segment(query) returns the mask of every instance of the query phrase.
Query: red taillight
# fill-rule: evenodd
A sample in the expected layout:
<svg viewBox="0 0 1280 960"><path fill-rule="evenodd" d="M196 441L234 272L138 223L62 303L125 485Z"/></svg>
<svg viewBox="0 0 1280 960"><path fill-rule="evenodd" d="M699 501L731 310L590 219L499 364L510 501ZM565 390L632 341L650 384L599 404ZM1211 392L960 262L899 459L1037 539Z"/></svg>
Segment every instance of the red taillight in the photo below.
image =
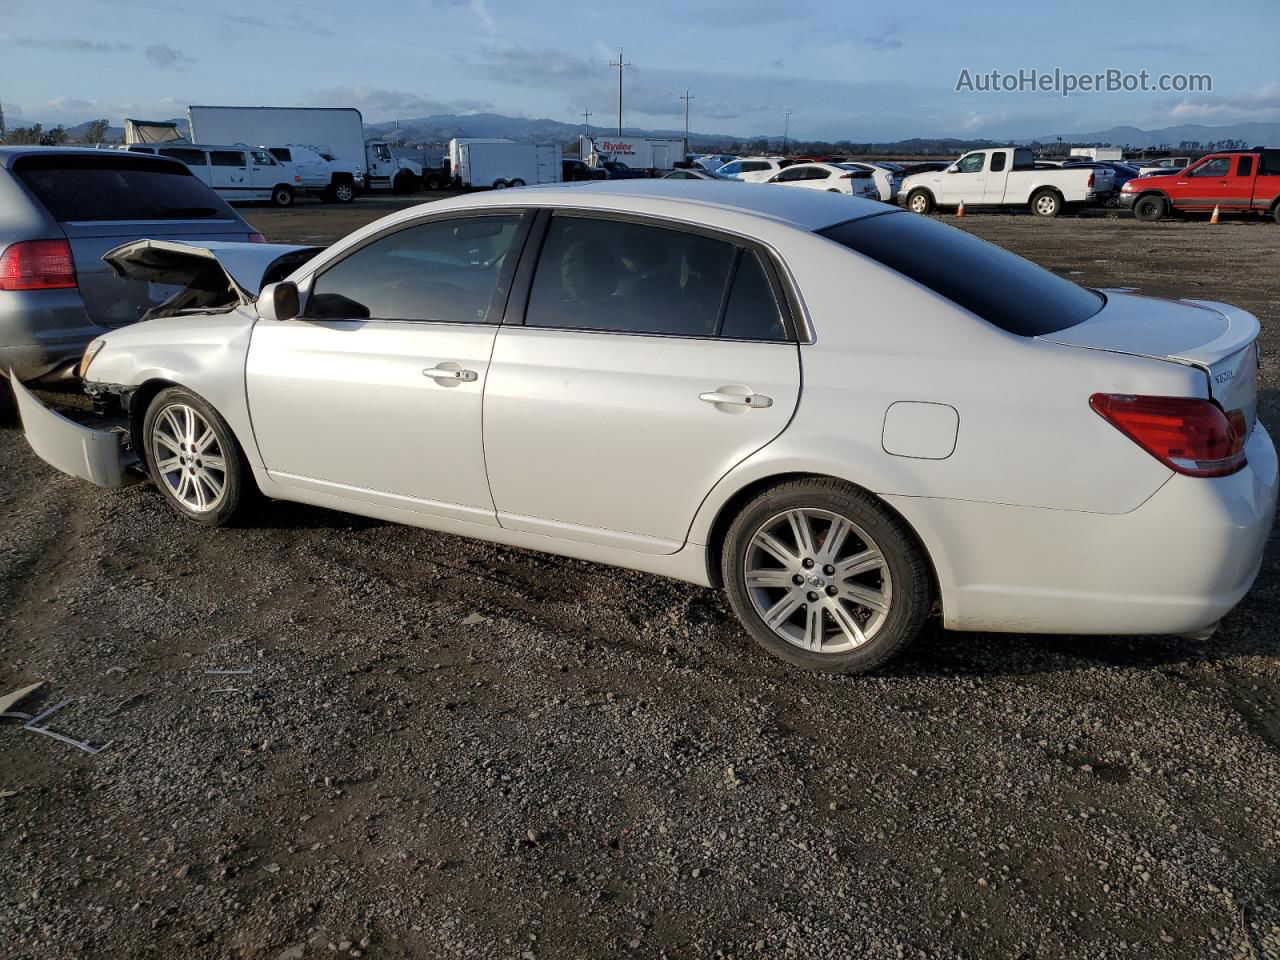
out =
<svg viewBox="0 0 1280 960"><path fill-rule="evenodd" d="M69 242L64 240L49 240L25 241L9 245L0 256L0 291L18 291L75 288L77 283L73 257Z"/></svg>
<svg viewBox="0 0 1280 960"><path fill-rule="evenodd" d="M1088 178L1087 187L1091 188L1095 186L1095 174L1091 171Z"/></svg>
<svg viewBox="0 0 1280 960"><path fill-rule="evenodd" d="M250 233L249 240L253 243L266 243L267 241L264 235L258 232Z"/></svg>
<svg viewBox="0 0 1280 960"><path fill-rule="evenodd" d="M1243 413L1237 410L1225 413L1211 401L1193 398L1099 394L1090 397L1090 405L1096 412L1149 453L1177 473L1195 477L1217 477L1232 474L1246 465L1245 446L1247 427Z"/></svg>

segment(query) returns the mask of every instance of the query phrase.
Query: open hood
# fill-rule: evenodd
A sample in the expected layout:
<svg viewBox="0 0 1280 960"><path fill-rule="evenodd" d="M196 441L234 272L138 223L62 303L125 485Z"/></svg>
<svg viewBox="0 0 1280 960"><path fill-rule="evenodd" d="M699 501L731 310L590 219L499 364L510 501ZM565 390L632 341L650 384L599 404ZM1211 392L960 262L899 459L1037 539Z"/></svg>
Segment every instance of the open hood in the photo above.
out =
<svg viewBox="0 0 1280 960"><path fill-rule="evenodd" d="M283 279L322 250L318 247L225 241L209 241L199 244L170 240L145 239L130 242L110 250L101 257L123 278L171 287L175 291L139 319L148 320L190 313L220 311L255 302L263 286Z"/></svg>
<svg viewBox="0 0 1280 960"><path fill-rule="evenodd" d="M109 250L102 257L121 277L185 287L198 283L207 288L212 275L218 277L244 304L253 302L264 285L284 278L320 251L322 247L225 241L214 241L198 244L168 240L145 239L130 242Z"/></svg>

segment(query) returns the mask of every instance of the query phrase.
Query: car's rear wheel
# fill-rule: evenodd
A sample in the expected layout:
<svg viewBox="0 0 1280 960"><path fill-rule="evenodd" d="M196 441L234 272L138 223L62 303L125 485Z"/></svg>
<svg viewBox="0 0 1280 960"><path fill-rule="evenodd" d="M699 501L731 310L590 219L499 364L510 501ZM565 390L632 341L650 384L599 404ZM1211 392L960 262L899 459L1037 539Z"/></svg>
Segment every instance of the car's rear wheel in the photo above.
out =
<svg viewBox="0 0 1280 960"><path fill-rule="evenodd" d="M1035 215L1047 218L1055 218L1062 212L1063 206L1062 199L1054 190L1043 190L1038 192L1032 197L1030 206L1032 211Z"/></svg>
<svg viewBox="0 0 1280 960"><path fill-rule="evenodd" d="M424 179L424 188L429 191L438 191L445 188L444 179L438 174L427 174Z"/></svg>
<svg viewBox="0 0 1280 960"><path fill-rule="evenodd" d="M170 387L157 394L148 407L143 422L143 434L147 462L152 478L174 510L181 515L204 525L217 526L230 522L256 493L247 463L234 435L224 419L202 397L182 387Z"/></svg>
<svg viewBox="0 0 1280 960"><path fill-rule="evenodd" d="M354 201L355 197L355 189L354 184L348 181L339 181L332 186L331 190L332 198L341 203L350 203Z"/></svg>
<svg viewBox="0 0 1280 960"><path fill-rule="evenodd" d="M732 607L750 634L771 654L800 667L823 672L854 673L874 669L902 651L919 633L930 610L931 580L924 553L903 521L871 495L851 485L832 479L817 478L781 483L762 492L743 508L728 531L722 556L722 574Z"/></svg>
<svg viewBox="0 0 1280 960"><path fill-rule="evenodd" d="M908 196L906 206L911 212L923 215L931 212L934 206L933 196L926 190L920 189L911 192Z"/></svg>
<svg viewBox="0 0 1280 960"><path fill-rule="evenodd" d="M274 205L278 207L290 207L294 202L294 192L289 186L279 185L272 189L271 200Z"/></svg>
<svg viewBox="0 0 1280 960"><path fill-rule="evenodd" d="M1157 195L1147 195L1139 198L1134 205L1134 216L1141 221L1150 222L1155 222L1164 218L1168 212L1168 205L1164 199Z"/></svg>
<svg viewBox="0 0 1280 960"><path fill-rule="evenodd" d="M514 179L510 182L510 186L514 188L522 187L526 185L525 181L522 179L516 178L518 179Z"/></svg>
<svg viewBox="0 0 1280 960"><path fill-rule="evenodd" d="M1280 202L1276 202L1278 203L1273 207L1272 212L1273 217L1277 224L1280 224Z"/></svg>

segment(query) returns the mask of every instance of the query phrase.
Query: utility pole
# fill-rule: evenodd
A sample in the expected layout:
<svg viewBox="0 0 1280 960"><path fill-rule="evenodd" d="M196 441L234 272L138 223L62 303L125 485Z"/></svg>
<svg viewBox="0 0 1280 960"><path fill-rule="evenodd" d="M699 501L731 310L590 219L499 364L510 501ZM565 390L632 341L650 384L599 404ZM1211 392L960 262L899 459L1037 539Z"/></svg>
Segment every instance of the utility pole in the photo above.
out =
<svg viewBox="0 0 1280 960"><path fill-rule="evenodd" d="M793 112L790 108L785 111L784 126L784 134L782 148L782 152L785 157L786 156L789 131L789 121Z"/></svg>
<svg viewBox="0 0 1280 960"><path fill-rule="evenodd" d="M582 114L584 118L584 128L583 137L589 139L590 135L589 130L589 120L592 115L592 112L588 110L584 110Z"/></svg>
<svg viewBox="0 0 1280 960"><path fill-rule="evenodd" d="M0 105L0 142L4 139L6 132L3 109L2 105Z"/></svg>
<svg viewBox="0 0 1280 960"><path fill-rule="evenodd" d="M632 64L624 61L622 48L620 48L617 62L611 62L608 66L617 68L618 72L618 139L623 138L623 70Z"/></svg>
<svg viewBox="0 0 1280 960"><path fill-rule="evenodd" d="M684 150L687 159L689 148L689 117L690 101L696 98L689 93L687 88L685 95L679 97L684 103Z"/></svg>

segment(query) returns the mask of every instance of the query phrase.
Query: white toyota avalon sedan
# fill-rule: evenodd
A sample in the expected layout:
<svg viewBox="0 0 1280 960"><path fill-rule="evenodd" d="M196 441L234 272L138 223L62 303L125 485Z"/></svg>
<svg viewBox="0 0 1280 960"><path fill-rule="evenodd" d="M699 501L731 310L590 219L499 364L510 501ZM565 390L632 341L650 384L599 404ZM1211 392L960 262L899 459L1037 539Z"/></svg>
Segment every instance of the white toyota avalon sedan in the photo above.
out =
<svg viewBox="0 0 1280 960"><path fill-rule="evenodd" d="M871 669L905 648L933 611L952 630L1117 634L1206 634L1246 593L1257 573L1277 502L1277 454L1256 414L1257 320L1225 303L1163 300L1084 288L952 227L874 202L816 191L746 190L735 184L648 181L506 191L430 203L390 215L323 251L267 245L136 241L106 255L120 274L184 288L145 320L94 341L80 367L89 392L128 411L128 435L88 429L50 411L14 381L29 444L55 468L112 487L145 472L181 516L203 524L227 524L260 495L722 586L747 631L771 653L808 669L850 672Z"/></svg>

